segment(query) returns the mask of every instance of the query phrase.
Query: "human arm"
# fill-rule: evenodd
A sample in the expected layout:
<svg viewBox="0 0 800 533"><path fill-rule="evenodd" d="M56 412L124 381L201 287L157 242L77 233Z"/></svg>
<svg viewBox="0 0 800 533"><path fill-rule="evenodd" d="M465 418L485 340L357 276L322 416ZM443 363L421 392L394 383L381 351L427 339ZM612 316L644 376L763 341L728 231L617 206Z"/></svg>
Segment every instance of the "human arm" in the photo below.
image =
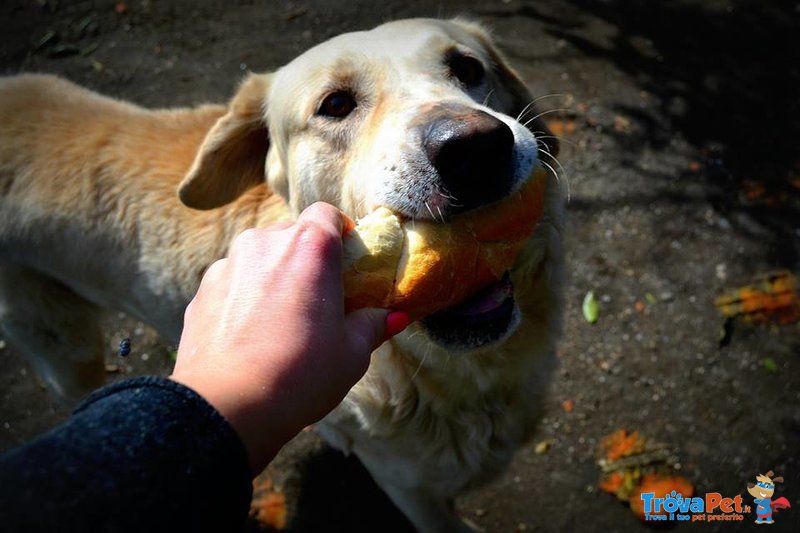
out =
<svg viewBox="0 0 800 533"><path fill-rule="evenodd" d="M142 377L111 384L89 396L66 422L32 441L0 456L0 511L4 530L36 532L55 531L171 531L194 530L235 531L244 527L252 489L246 451L234 430L213 407L191 389L164 378Z"/></svg>
<svg viewBox="0 0 800 533"><path fill-rule="evenodd" d="M235 241L228 258L214 264L205 275L197 294L187 310L184 330L172 379L143 378L106 387L89 398L65 424L0 458L0 515L10 530L43 531L143 531L207 529L220 531L234 530L244 522L251 489L250 480L298 430L322 417L336 405L366 370L371 350L386 337L387 310L362 310L344 315L341 273L341 236L353 223L332 207L318 204L303 213L297 223L272 229L248 231ZM403 316L389 315L390 335L403 326Z"/></svg>

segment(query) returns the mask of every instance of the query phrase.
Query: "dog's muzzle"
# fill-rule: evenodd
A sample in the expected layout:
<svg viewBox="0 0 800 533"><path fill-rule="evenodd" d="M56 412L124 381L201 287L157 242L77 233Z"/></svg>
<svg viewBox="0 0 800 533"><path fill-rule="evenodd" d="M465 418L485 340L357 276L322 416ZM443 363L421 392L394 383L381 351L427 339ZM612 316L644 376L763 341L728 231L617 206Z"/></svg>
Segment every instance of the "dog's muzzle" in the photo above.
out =
<svg viewBox="0 0 800 533"><path fill-rule="evenodd" d="M512 131L504 122L484 111L461 106L439 106L426 115L430 119L421 126L421 140L424 152L440 180L439 186L443 196L449 201L441 207L445 215L451 215L470 210L503 198L510 193L513 181L513 152L515 140Z"/></svg>

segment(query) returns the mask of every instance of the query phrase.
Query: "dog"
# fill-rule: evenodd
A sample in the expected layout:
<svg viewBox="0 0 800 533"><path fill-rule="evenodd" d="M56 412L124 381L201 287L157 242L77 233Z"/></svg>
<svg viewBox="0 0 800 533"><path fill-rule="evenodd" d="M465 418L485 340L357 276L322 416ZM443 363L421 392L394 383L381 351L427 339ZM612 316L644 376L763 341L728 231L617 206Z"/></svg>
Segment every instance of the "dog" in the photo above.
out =
<svg viewBox="0 0 800 533"><path fill-rule="evenodd" d="M51 75L21 75L0 80L0 322L8 342L30 361L56 394L74 401L104 381L103 347L98 318L101 309L117 309L149 324L174 343L179 339L184 311L208 266L225 255L233 238L244 229L292 219L314 201L330 202L355 219L383 205L411 219L442 221L513 193L537 165L556 166L557 142L533 108L533 98L479 24L464 20L411 19L384 24L370 31L345 34L314 47L271 74L248 74L227 106L213 105L152 111L94 93ZM367 374L317 429L331 445L358 456L379 485L420 531L452 531L467 527L453 512L454 496L497 477L534 430L555 361L555 343L561 326L563 273L562 235L564 194L555 171L549 176L543 216L508 277L465 303L418 321L374 352Z"/></svg>

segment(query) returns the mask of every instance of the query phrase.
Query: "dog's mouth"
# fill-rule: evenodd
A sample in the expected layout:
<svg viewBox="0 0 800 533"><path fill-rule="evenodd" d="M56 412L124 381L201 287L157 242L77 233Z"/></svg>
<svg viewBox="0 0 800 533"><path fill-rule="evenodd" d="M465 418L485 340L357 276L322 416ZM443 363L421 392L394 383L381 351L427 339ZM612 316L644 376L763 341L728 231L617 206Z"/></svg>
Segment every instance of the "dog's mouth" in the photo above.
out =
<svg viewBox="0 0 800 533"><path fill-rule="evenodd" d="M480 348L504 340L515 328L519 320L519 311L514 299L514 292L509 273L507 271L501 280L483 289L463 303L447 308L425 318L421 321L431 338L448 349L462 351Z"/></svg>

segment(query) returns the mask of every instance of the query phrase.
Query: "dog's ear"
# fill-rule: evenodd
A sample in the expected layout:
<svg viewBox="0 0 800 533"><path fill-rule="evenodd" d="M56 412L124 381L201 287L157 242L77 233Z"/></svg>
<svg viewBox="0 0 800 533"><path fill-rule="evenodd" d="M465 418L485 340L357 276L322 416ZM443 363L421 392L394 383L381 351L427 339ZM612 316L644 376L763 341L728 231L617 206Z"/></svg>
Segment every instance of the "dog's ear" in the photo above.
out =
<svg viewBox="0 0 800 533"><path fill-rule="evenodd" d="M499 90L495 90L495 95L507 111L506 114L521 120L536 137L541 149L545 150L553 156L557 155L559 151L559 143L538 113L534 104L534 99L522 80L516 72L511 68L503 55L494 44L488 32L478 23L457 17L451 21L459 26L477 40L488 54L492 65L492 71L499 81Z"/></svg>
<svg viewBox="0 0 800 533"><path fill-rule="evenodd" d="M198 150L191 168L181 183L178 190L180 199L186 206L197 209L212 209L233 201L250 188L265 181L265 160L269 145L267 125L265 120L267 95L270 83L270 75L260 75L250 74L242 83L229 104L228 110L209 131Z"/></svg>

